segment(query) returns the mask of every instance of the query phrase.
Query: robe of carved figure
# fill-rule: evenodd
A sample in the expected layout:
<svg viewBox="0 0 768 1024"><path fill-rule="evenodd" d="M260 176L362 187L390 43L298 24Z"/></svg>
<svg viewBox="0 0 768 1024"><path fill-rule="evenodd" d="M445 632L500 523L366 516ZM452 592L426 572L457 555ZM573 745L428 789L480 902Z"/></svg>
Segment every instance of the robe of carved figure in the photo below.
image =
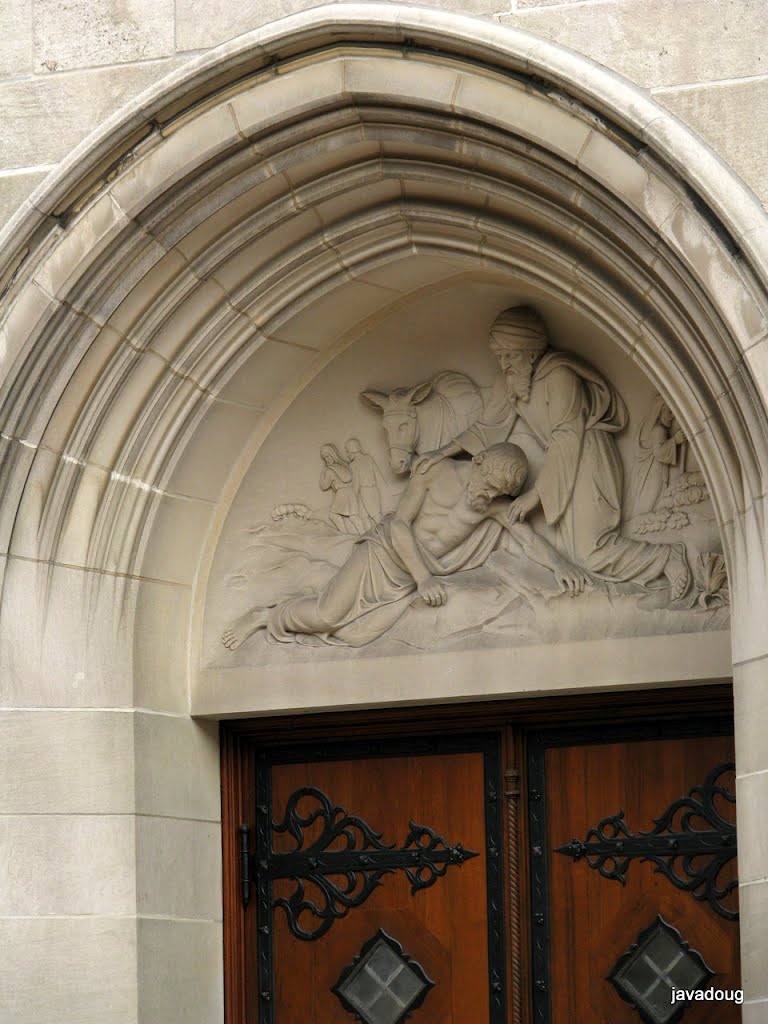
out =
<svg viewBox="0 0 768 1024"><path fill-rule="evenodd" d="M477 455L472 463L447 459L410 480L393 516L387 517L357 542L351 554L329 582L315 595L291 598L272 608L253 608L232 625L221 638L225 646L234 650L259 629L265 628L273 641L292 642L302 635L315 635L329 642L361 647L384 634L403 614L416 592L430 605L443 605L449 596L440 579L482 565L494 549L503 530L507 529L530 558L551 570L560 590L574 596L584 591L585 575L567 562L526 523L509 523L510 500L499 495L519 493L529 468L524 453L516 445L501 444Z"/></svg>
<svg viewBox="0 0 768 1024"><path fill-rule="evenodd" d="M633 516L654 512L662 492L685 471L688 444L685 436L674 419L672 412L661 397L657 394L649 414L641 425L638 436L637 470L633 483L633 493L629 503Z"/></svg>
<svg viewBox="0 0 768 1024"><path fill-rule="evenodd" d="M323 491L331 491L333 496L328 518L333 526L342 533L351 534L363 534L367 528L360 515L360 509L353 482L353 472L333 444L326 444L321 449L321 457L325 465L321 473L319 484Z"/></svg>
<svg viewBox="0 0 768 1024"><path fill-rule="evenodd" d="M385 490L385 484L378 466L372 456L365 452L356 438L350 438L345 445L348 463L352 478L352 484L359 506L360 515L367 530L382 519L382 495Z"/></svg>
<svg viewBox="0 0 768 1024"><path fill-rule="evenodd" d="M610 384L591 366L575 356L550 349L545 327L537 312L527 307L516 307L502 313L492 327L492 349L498 357L504 377L487 402L482 421L472 424L443 454L455 453L458 447L472 454L508 438L519 416L546 453L541 469L530 491L517 500L522 519L540 503L547 523L557 529L557 546L567 558L603 580L648 586L666 574L673 600L682 596L688 588L690 576L682 549L635 540L621 535L622 466L614 435L626 426L627 412L623 401Z"/></svg>
<svg viewBox="0 0 768 1024"><path fill-rule="evenodd" d="M267 628L270 639L281 642L294 642L299 634L317 635L327 642L357 647L367 644L387 632L406 610L418 588L413 572L407 567L402 548L392 536L402 522L401 507L409 504L416 492L424 500L419 503L416 515L430 522L429 535L425 535L416 523L412 538L429 576L444 577L482 565L496 546L503 527L499 522L480 513L458 516L457 497L466 487L469 465L446 460L427 474L411 482L394 517L387 517L358 542L344 565L317 595L289 599L269 611ZM450 491L449 500L442 499L442 491Z"/></svg>

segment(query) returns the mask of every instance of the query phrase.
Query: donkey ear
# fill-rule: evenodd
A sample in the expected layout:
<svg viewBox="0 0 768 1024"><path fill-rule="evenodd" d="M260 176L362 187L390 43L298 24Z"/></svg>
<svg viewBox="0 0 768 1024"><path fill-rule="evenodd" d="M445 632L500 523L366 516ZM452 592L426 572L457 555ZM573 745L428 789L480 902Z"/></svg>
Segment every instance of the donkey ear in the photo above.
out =
<svg viewBox="0 0 768 1024"><path fill-rule="evenodd" d="M429 380L413 387L407 394L409 405L418 404L426 399L431 393L433 389L433 381Z"/></svg>
<svg viewBox="0 0 768 1024"><path fill-rule="evenodd" d="M374 390L368 390L360 392L360 398L369 405L382 411L383 411L388 401L388 395Z"/></svg>

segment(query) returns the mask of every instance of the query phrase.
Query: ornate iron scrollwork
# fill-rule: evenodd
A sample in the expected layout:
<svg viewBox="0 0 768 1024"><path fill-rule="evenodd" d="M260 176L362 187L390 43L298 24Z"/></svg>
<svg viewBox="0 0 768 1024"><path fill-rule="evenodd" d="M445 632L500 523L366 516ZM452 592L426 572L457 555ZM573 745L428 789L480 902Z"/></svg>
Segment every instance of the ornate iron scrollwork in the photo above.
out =
<svg viewBox="0 0 768 1024"><path fill-rule="evenodd" d="M273 772L276 766L377 759L479 753L483 762L484 798L479 812L485 821L485 892L487 923L489 1024L506 1024L504 929L502 901L501 810L499 795L492 782L501 775L498 737L490 735L431 736L396 739L375 739L283 747L279 751L259 750L255 757L255 825L240 827L241 893L243 904L254 903L257 946L255 988L258 1024L276 1024L275 975L275 921L277 898L284 897L283 912L311 938L317 938L354 907L359 906L378 884L386 884L385 875L401 871L415 894L433 884L453 865L460 865L478 854L458 844L452 845L430 828L411 822L402 845L389 845L366 821L337 806L322 791L307 787L294 793L284 806L273 806ZM318 879L332 883L339 892L318 889ZM276 827L285 826L281 843ZM304 799L291 799L303 791Z"/></svg>
<svg viewBox="0 0 768 1024"><path fill-rule="evenodd" d="M660 872L679 889L690 892L696 900L707 902L716 913L729 920L736 920L739 914L725 905L725 901L738 885L737 879L730 879L722 886L718 880L723 869L737 854L736 826L718 812L714 802L718 797L730 804L736 803L735 794L719 782L722 776L734 770L735 766L729 763L719 765L711 771L702 785L694 787L687 796L674 801L654 822L654 830L633 834L626 823L623 810L602 820L588 832L585 840L574 839L555 850L577 861L582 859L604 877L625 884L625 876L633 859L652 862ZM709 827L696 828L697 822Z"/></svg>
<svg viewBox="0 0 768 1024"><path fill-rule="evenodd" d="M334 922L367 900L384 875L401 869L410 881L412 893L430 887L453 865L459 865L479 854L458 844L452 845L430 828L411 821L405 841L400 848L382 842L382 836L361 818L334 804L326 794L314 787L302 787L289 796L282 821L271 824L275 834L290 834L296 841L295 849L284 853L268 850L265 861L260 863L261 873L271 881L290 878L296 885L290 896L273 899L272 905L284 909L290 931L300 940L317 940L330 929ZM320 833L305 846L306 838L318 821L323 824ZM312 884L312 898L306 894L306 883Z"/></svg>

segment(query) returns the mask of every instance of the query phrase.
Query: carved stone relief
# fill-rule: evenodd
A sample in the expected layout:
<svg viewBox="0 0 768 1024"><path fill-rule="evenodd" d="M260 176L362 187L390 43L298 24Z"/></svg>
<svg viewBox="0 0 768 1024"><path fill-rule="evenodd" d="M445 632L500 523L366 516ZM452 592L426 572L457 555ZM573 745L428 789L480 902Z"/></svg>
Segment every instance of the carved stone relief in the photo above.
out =
<svg viewBox="0 0 768 1024"><path fill-rule="evenodd" d="M268 515L240 530L240 543L226 530L218 589L211 596L236 612L226 621L223 608L208 616L210 663L225 664L295 656L302 645L355 651L468 647L678 632L728 627L728 583L711 501L687 439L663 400L645 388L645 413L633 422L627 403L607 375L581 356L552 345L543 317L531 306L513 306L496 315L490 329L490 349L496 368L479 384L471 367L440 370L411 384L388 389L362 387L347 428L355 436L319 445L319 501L292 490L291 478L272 473L268 491L280 500Z"/></svg>

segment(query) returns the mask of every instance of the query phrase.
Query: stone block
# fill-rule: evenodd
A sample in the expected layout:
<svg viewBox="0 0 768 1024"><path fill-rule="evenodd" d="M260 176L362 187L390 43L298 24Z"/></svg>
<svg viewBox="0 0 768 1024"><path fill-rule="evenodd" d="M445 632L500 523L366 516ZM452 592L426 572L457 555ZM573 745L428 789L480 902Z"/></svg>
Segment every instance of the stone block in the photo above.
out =
<svg viewBox="0 0 768 1024"><path fill-rule="evenodd" d="M30 74L34 69L33 27L32 0L15 0L0 5L0 79L16 76Z"/></svg>
<svg viewBox="0 0 768 1024"><path fill-rule="evenodd" d="M71 448L85 404L98 393L99 386L110 373L119 349L125 345L124 337L110 327L104 326L93 338L69 379L46 425L43 440L43 445L36 455L36 461L44 457L46 452L73 454Z"/></svg>
<svg viewBox="0 0 768 1024"><path fill-rule="evenodd" d="M56 162L110 115L154 82L180 65L182 61L170 58L138 64L76 71L68 74L39 76L0 84L0 168L26 167Z"/></svg>
<svg viewBox="0 0 768 1024"><path fill-rule="evenodd" d="M102 573L91 573L11 557L6 571L3 612L0 618L0 705L7 707L124 707L130 705L132 692L129 652L121 616L135 586L135 582ZM92 642L97 635L100 643Z"/></svg>
<svg viewBox="0 0 768 1024"><path fill-rule="evenodd" d="M185 713L189 704L186 663L189 638L190 595L189 588L142 580L137 591L133 632L134 642L133 659L134 701L136 707L168 712Z"/></svg>
<svg viewBox="0 0 768 1024"><path fill-rule="evenodd" d="M11 301L10 308L3 310L3 322L0 326L0 379L10 378L10 375L17 372L16 361L24 350L29 338L42 330L46 324L59 310L60 304L31 280ZM3 426L3 433L7 434L13 426L6 422ZM20 440L31 441L40 439L28 436L26 432Z"/></svg>
<svg viewBox="0 0 768 1024"><path fill-rule="evenodd" d="M178 51L203 49L213 46L259 27L271 21L317 5L315 0L247 0L234 4L227 0L207 0L205 17L201 17L199 0L176 0L176 42Z"/></svg>
<svg viewBox="0 0 768 1024"><path fill-rule="evenodd" d="M351 330L356 329L361 322L385 309L397 300L397 293L381 286L368 284L360 278L338 284L324 282L322 291L318 289L315 300L279 325L274 332L281 341L323 349L329 348Z"/></svg>
<svg viewBox="0 0 768 1024"><path fill-rule="evenodd" d="M69 918L13 918L0 920L0 947L4 951L0 963L0 991L2 995L2 1019L12 1024L40 1024L51 1021L61 1024L136 1024L136 921L131 918L86 917ZM171 1016L157 1020L173 1020Z"/></svg>
<svg viewBox="0 0 768 1024"><path fill-rule="evenodd" d="M226 105L220 104L187 120L182 119L164 130L162 140L151 146L117 178L112 190L115 199L129 216L136 217L155 199L205 162L221 155L225 150L243 145L230 111Z"/></svg>
<svg viewBox="0 0 768 1024"><path fill-rule="evenodd" d="M453 105L455 112L496 124L504 130L516 132L556 152L570 160L574 160L583 148L591 132L590 126L583 120L559 108L549 101L522 89L515 94L510 90L510 82L498 76L462 75Z"/></svg>
<svg viewBox="0 0 768 1024"><path fill-rule="evenodd" d="M154 328L149 347L163 359L171 363L184 353L184 348L202 335L211 320L231 311L227 305L227 293L216 280L199 280L185 268L172 283L172 292L175 305L171 308L160 311L154 319ZM170 305L170 301L163 296L160 301Z"/></svg>
<svg viewBox="0 0 768 1024"><path fill-rule="evenodd" d="M174 299L179 281L190 276L185 259L174 250L166 252L140 279L136 280L130 291L123 296L119 304L109 317L109 326L131 340L131 344L138 348L144 347L147 336L151 336L166 308Z"/></svg>
<svg viewBox="0 0 768 1024"><path fill-rule="evenodd" d="M206 17L200 17L199 3L194 0L176 0L176 34L178 50L196 50L210 47L278 19L317 6L316 0L245 0L237 5L225 0L208 0L206 7ZM510 6L509 0L421 0L420 6L476 15L491 15Z"/></svg>
<svg viewBox="0 0 768 1024"><path fill-rule="evenodd" d="M752 1007L750 1011L744 1006L743 1024L765 1024L765 1012L768 1007L768 977L765 972L768 962L768 930L765 925L768 920L768 881L763 880L746 886L742 885L739 891L742 970L742 979L745 990L745 1000L755 1000L761 998L765 1001L762 1006Z"/></svg>
<svg viewBox="0 0 768 1024"><path fill-rule="evenodd" d="M759 74L766 68L765 45L765 5L763 0L731 0L727 3L703 3L699 0L649 0L641 4L633 0L616 0L612 2L572 4L565 12L559 8L521 11L501 17L500 21L521 28L568 47L620 73L639 85L646 87L691 83Z"/></svg>
<svg viewBox="0 0 768 1024"><path fill-rule="evenodd" d="M47 169L0 175L0 231L16 211L21 204L47 175Z"/></svg>
<svg viewBox="0 0 768 1024"><path fill-rule="evenodd" d="M82 272L87 271L102 251L123 233L129 231L135 234L135 226L131 225L124 213L108 193L103 193L91 204L67 227L58 244L36 270L34 280L49 294L57 298L63 298Z"/></svg>
<svg viewBox="0 0 768 1024"><path fill-rule="evenodd" d="M347 58L344 62L344 89L356 97L377 97L382 95L393 98L397 103L417 101L443 108L449 106L456 91L458 73L452 66L424 60L379 57L374 61L363 56Z"/></svg>
<svg viewBox="0 0 768 1024"><path fill-rule="evenodd" d="M741 1020L743 1024L766 1024L768 1009L768 998L755 1001L751 1003L747 1002L743 1003Z"/></svg>
<svg viewBox="0 0 768 1024"><path fill-rule="evenodd" d="M267 408L275 399L312 361L315 353L299 347L274 341L264 341L260 343L254 327L254 344L258 346L251 356L237 369L219 393L219 397L227 401L247 403L260 408ZM314 344L314 338L309 338L306 344Z"/></svg>
<svg viewBox="0 0 768 1024"><path fill-rule="evenodd" d="M344 73L346 62L340 59L329 59L323 62L289 69L259 84L258 88L238 93L229 103L241 132L247 137L271 125L282 125L287 119L304 115L309 111L338 102L345 89Z"/></svg>
<svg viewBox="0 0 768 1024"><path fill-rule="evenodd" d="M215 400L209 405L180 457L168 482L168 489L176 494L217 502L234 463L238 460L260 417L260 413L251 407L245 407Z"/></svg>
<svg viewBox="0 0 768 1024"><path fill-rule="evenodd" d="M216 723L192 721L186 718L140 712L136 716L135 746L136 750L136 804L138 814L183 818L217 823L220 819L220 793L218 727Z"/></svg>
<svg viewBox="0 0 768 1024"><path fill-rule="evenodd" d="M191 586L196 574L199 559L213 515L213 505L207 502L167 495L159 499L150 537L141 564L141 575L156 580Z"/></svg>
<svg viewBox="0 0 768 1024"><path fill-rule="evenodd" d="M174 54L174 0L100 0L96 5L89 0L34 0L34 47L36 70L65 71L78 68L153 59Z"/></svg>
<svg viewBox="0 0 768 1024"><path fill-rule="evenodd" d="M768 768L758 772L745 776L737 775L737 807L739 838L739 878L741 883L764 881L768 878L768 832L765 827L765 813L768 806Z"/></svg>
<svg viewBox="0 0 768 1024"><path fill-rule="evenodd" d="M140 919L138 925L138 1019L143 1024L215 1024L223 1019L222 930L218 923Z"/></svg>
<svg viewBox="0 0 768 1024"><path fill-rule="evenodd" d="M97 466L111 468L119 466L121 475L114 479L129 484L134 467L124 465L126 440L137 409L151 407L152 399L156 400L166 386L179 384L178 379L173 376L166 362L152 353L137 353L128 346L124 346L117 359L113 359L110 370L109 402L105 404L98 434L88 445L87 456L89 462ZM80 458L85 454L72 444L69 451ZM135 485L141 489L150 481L135 480Z"/></svg>
<svg viewBox="0 0 768 1024"><path fill-rule="evenodd" d="M222 917L221 854L221 832L219 826L211 823L142 816L136 819L136 833L137 909L139 914L221 922Z"/></svg>
<svg viewBox="0 0 768 1024"><path fill-rule="evenodd" d="M0 916L26 916L127 915L135 912L135 871L136 849L133 818L129 816L53 815L31 814L5 817L0 835Z"/></svg>
<svg viewBox="0 0 768 1024"><path fill-rule="evenodd" d="M207 48L259 27L277 19L317 6L316 0L244 0L236 5L228 0L207 0L205 17L201 17L199 0L176 0L176 27L177 49L181 51ZM420 0L420 6L453 11L466 14L489 15L509 7L509 0Z"/></svg>
<svg viewBox="0 0 768 1024"><path fill-rule="evenodd" d="M737 768L740 775L768 769L768 731L765 726L768 721L768 657L740 665L734 666L734 692Z"/></svg>
<svg viewBox="0 0 768 1024"><path fill-rule="evenodd" d="M132 812L134 803L133 724L131 714L99 711L17 711L0 711L0 814L23 814L33 809L39 814L127 814Z"/></svg>
<svg viewBox="0 0 768 1024"><path fill-rule="evenodd" d="M764 125L768 119L768 78L755 81L737 82L670 91L658 90L654 95L656 99L698 133L731 167L755 193L764 204L768 204L768 154L763 133L757 126Z"/></svg>

